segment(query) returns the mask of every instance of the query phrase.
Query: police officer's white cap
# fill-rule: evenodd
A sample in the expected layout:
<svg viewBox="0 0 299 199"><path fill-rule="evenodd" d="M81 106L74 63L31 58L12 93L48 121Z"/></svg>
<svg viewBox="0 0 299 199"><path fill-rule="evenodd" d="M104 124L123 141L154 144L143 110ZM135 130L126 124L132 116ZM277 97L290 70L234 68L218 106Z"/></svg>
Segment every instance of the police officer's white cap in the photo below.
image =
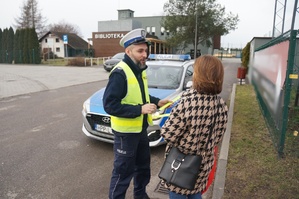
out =
<svg viewBox="0 0 299 199"><path fill-rule="evenodd" d="M149 43L146 39L146 31L144 29L140 28L139 29L135 29L127 33L120 41L120 45L125 48L133 44L137 44L146 43L149 45Z"/></svg>

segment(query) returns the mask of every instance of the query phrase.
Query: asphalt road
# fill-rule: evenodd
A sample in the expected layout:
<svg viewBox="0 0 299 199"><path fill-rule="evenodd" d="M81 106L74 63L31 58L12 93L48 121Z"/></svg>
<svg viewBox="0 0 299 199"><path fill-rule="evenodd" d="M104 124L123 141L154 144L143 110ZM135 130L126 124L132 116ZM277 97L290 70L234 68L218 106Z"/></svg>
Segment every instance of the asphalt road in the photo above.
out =
<svg viewBox="0 0 299 199"><path fill-rule="evenodd" d="M81 130L82 124L82 103L86 99L94 92L107 83L103 81L62 88L7 98L0 100L0 150L1 163L0 170L0 198L8 199L19 198L31 198L56 199L66 198L79 199L108 198L108 192L113 162L112 145L87 138ZM152 172L156 174L158 172L163 160L164 146L152 149ZM132 198L132 186L128 191L127 198Z"/></svg>
<svg viewBox="0 0 299 199"><path fill-rule="evenodd" d="M103 81L94 81L97 77L85 81L81 80L73 74L71 82L66 79L67 74L62 73L63 78L60 79L58 74L47 73L41 76L46 71L41 69L39 74L32 78L30 71L14 70L8 72L0 74L0 83L2 80L1 75L5 74L5 83L12 83L28 78L33 86L26 89L36 89L29 92L23 89L15 89L19 92L14 95L8 89L4 95L0 88L0 198L8 199L27 198L44 198L55 199L68 198L79 199L108 198L108 191L113 162L112 145L87 138L81 130L82 122L82 104L91 94L106 85L105 77ZM157 175L163 162L164 146L152 148L152 179L148 189L151 191L150 195L156 198L168 198L153 193L158 182ZM221 95L228 101L232 88L232 84L237 82L236 75L240 60L223 60L225 67L225 83ZM132 186L129 187L127 199L132 199ZM101 71L106 77L108 76Z"/></svg>
<svg viewBox="0 0 299 199"><path fill-rule="evenodd" d="M241 65L241 63L240 59L223 59L222 62L224 66L224 76L223 89L220 95L228 104L232 90L233 84L235 83L239 83L237 76L238 67L242 66Z"/></svg>
<svg viewBox="0 0 299 199"><path fill-rule="evenodd" d="M86 84L15 97L1 100L0 128L1 136L1 173L0 180L1 184L0 193L0 198L97 198L107 186L100 180L109 173L111 166L112 149L111 145L106 144L87 139L81 132L81 113L83 100L87 97L99 87L99 83L94 83L90 84Z"/></svg>

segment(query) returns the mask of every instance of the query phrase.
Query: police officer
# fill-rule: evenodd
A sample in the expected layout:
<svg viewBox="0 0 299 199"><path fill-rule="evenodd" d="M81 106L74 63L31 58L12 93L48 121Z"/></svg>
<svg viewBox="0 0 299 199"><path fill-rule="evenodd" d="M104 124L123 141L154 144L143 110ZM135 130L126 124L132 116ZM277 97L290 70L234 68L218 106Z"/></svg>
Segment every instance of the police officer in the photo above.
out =
<svg viewBox="0 0 299 199"><path fill-rule="evenodd" d="M146 72L146 61L148 54L149 42L145 39L146 33L144 29L135 29L126 34L120 41L120 45L125 48L125 54L124 59L115 66L110 73L109 80L103 98L104 110L111 115L111 125L114 135L114 166L110 184L109 199L123 199L133 177L134 179L134 199L145 199L149 198L146 192L146 187L150 180L150 153L149 140L147 136L147 129L148 125L152 125L152 121L151 114L155 112L157 108L171 102L166 99L160 100L160 99L149 95Z"/></svg>

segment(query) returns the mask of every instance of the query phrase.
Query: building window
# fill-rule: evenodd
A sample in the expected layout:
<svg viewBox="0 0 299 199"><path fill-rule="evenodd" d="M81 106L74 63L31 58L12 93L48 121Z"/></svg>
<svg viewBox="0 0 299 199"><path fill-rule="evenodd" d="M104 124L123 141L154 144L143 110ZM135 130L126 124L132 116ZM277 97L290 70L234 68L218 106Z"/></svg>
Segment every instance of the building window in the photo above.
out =
<svg viewBox="0 0 299 199"><path fill-rule="evenodd" d="M146 27L146 31L148 34L152 34L151 33L150 27Z"/></svg>
<svg viewBox="0 0 299 199"><path fill-rule="evenodd" d="M56 43L59 43L59 38L56 38Z"/></svg>
<svg viewBox="0 0 299 199"><path fill-rule="evenodd" d="M151 34L154 35L155 35L156 29L155 27L151 27Z"/></svg>
<svg viewBox="0 0 299 199"><path fill-rule="evenodd" d="M165 31L165 28L163 27L161 27L161 35L164 35Z"/></svg>
<svg viewBox="0 0 299 199"><path fill-rule="evenodd" d="M45 43L49 42L47 41L49 40L45 39Z"/></svg>
<svg viewBox="0 0 299 199"><path fill-rule="evenodd" d="M60 48L58 47L56 47L56 52L60 52Z"/></svg>
<svg viewBox="0 0 299 199"><path fill-rule="evenodd" d="M171 35L170 34L169 30L167 30L166 33L167 36Z"/></svg>

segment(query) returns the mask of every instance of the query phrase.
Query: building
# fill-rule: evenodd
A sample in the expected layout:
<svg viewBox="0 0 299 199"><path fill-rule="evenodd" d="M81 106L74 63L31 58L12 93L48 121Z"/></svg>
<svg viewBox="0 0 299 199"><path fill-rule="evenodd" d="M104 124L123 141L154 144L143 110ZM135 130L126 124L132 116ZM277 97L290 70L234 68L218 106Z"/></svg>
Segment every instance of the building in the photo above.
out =
<svg viewBox="0 0 299 199"><path fill-rule="evenodd" d="M118 10L118 20L102 21L98 21L98 32L92 32L92 40L94 51L94 57L108 57L113 55L119 52L123 52L124 50L119 44L120 39L127 33L132 30L138 28L144 28L147 32L147 37L151 44L150 53L174 53L181 54L190 53L193 47L193 45L188 46L186 49L172 49L168 47L165 41L167 36L169 36L169 32L163 27L161 25L162 16L138 17L134 17L134 11L127 9L122 10ZM209 48L199 45L198 50L200 49L201 54L211 54L213 48Z"/></svg>
<svg viewBox="0 0 299 199"><path fill-rule="evenodd" d="M51 54L56 56L57 57L71 57L84 56L88 56L89 49L91 48L90 44L83 39L77 35L73 33L69 33L57 32L49 31L43 36L39 39L43 57L44 58L50 57Z"/></svg>

